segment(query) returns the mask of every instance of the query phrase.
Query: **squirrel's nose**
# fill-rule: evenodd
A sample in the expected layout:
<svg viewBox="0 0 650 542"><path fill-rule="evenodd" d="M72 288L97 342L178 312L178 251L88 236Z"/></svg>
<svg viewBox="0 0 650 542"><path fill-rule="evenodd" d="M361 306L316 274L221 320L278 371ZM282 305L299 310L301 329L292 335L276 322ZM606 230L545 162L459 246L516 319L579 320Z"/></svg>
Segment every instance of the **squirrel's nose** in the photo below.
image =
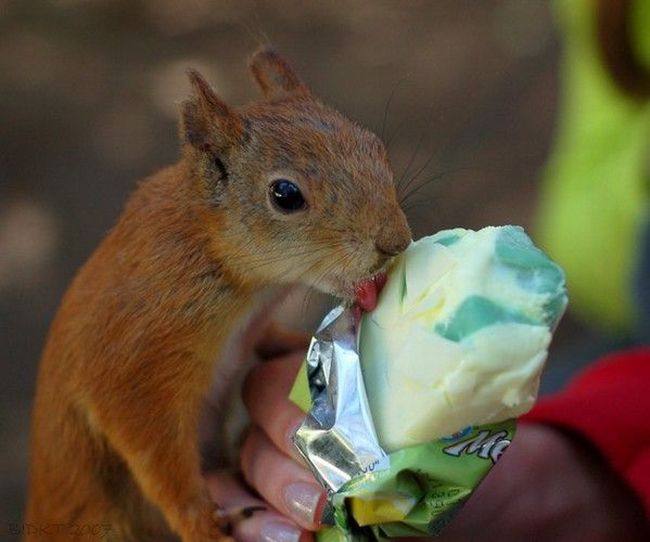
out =
<svg viewBox="0 0 650 542"><path fill-rule="evenodd" d="M411 241L410 232L406 235L400 232L399 234L387 235L381 237L376 240L375 245L377 252L383 256L390 257L398 255L405 250Z"/></svg>
<svg viewBox="0 0 650 542"><path fill-rule="evenodd" d="M405 250L411 242L411 232L407 220L400 208L396 211L390 210L386 212L384 224L381 224L375 238L375 248L380 255L386 258L396 256Z"/></svg>

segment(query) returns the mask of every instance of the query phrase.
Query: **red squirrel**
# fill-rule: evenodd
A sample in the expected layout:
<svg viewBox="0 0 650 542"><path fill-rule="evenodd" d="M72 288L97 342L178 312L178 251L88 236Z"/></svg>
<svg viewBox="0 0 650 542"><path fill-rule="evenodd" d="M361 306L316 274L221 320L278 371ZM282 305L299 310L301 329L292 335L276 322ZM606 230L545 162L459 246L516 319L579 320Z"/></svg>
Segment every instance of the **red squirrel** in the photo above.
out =
<svg viewBox="0 0 650 542"><path fill-rule="evenodd" d="M213 378L224 379L219 389L225 389L236 368L224 367L223 353L230 337L257 313L266 311L271 292L301 283L348 301L409 244L412 235L398 201L386 149L378 137L318 100L279 54L267 47L251 56L250 71L262 94L261 100L236 108L226 105L197 71L188 71L193 93L182 105L180 124L181 160L140 182L117 222L75 277L54 319L41 360L33 413L30 484L26 520L30 524L106 525L106 540L135 541L159 540L173 532L185 542L228 540L216 504L210 500L201 475L197 428L202 403ZM46 540L70 540L69 532L50 533Z"/></svg>

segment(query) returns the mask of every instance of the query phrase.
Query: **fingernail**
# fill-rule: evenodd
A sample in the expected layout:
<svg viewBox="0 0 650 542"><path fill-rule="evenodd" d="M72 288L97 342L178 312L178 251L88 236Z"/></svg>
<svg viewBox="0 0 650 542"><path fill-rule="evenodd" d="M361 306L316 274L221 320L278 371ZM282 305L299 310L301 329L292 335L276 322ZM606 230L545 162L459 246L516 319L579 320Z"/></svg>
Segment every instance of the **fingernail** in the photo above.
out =
<svg viewBox="0 0 650 542"><path fill-rule="evenodd" d="M262 541L269 542L299 542L301 535L301 531L297 528L287 523L272 521L268 521L263 524L260 534Z"/></svg>
<svg viewBox="0 0 650 542"><path fill-rule="evenodd" d="M314 522L314 517L322 495L322 490L313 484L305 482L295 482L288 485L285 489L283 497L286 505L292 517L301 522L311 526Z"/></svg>

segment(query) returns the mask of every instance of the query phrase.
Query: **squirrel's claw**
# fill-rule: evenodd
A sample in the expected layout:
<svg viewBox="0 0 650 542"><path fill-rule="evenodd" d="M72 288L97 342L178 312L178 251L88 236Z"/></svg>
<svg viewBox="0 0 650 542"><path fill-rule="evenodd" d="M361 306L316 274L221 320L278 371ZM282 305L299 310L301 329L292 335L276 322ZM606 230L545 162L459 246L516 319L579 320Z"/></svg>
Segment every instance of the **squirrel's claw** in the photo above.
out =
<svg viewBox="0 0 650 542"><path fill-rule="evenodd" d="M225 535L230 536L232 535L234 526L238 523L252 516L255 512L266 511L267 507L256 505L255 506L237 507L226 509L218 508L213 513L213 517L218 526ZM224 539L225 542L231 538Z"/></svg>

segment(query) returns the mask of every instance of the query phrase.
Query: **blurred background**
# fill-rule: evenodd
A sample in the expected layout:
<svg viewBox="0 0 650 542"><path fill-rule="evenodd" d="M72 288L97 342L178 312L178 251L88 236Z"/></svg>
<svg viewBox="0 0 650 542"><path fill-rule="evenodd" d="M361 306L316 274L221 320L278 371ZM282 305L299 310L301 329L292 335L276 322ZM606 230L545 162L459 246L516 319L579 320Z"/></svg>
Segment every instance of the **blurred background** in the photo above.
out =
<svg viewBox="0 0 650 542"><path fill-rule="evenodd" d="M546 0L327 1L107 0L0 0L0 401L0 522L20 522L24 498L30 406L40 351L59 300L75 272L112 225L137 180L178 159L177 106L189 90L184 71L189 65L200 69L226 101L238 105L256 97L246 69L246 57L261 44L272 42L319 95L347 115L381 134L388 143L397 178L423 171L411 187L419 187L405 205L415 236L455 226L478 228L488 224L517 223L533 231L541 170L548 157L555 124L558 99L559 38ZM583 347L575 357L575 345L596 345L601 340L568 315L560 328L543 389L555 389L589 354ZM323 308L317 299L308 308L307 326L316 322Z"/></svg>

